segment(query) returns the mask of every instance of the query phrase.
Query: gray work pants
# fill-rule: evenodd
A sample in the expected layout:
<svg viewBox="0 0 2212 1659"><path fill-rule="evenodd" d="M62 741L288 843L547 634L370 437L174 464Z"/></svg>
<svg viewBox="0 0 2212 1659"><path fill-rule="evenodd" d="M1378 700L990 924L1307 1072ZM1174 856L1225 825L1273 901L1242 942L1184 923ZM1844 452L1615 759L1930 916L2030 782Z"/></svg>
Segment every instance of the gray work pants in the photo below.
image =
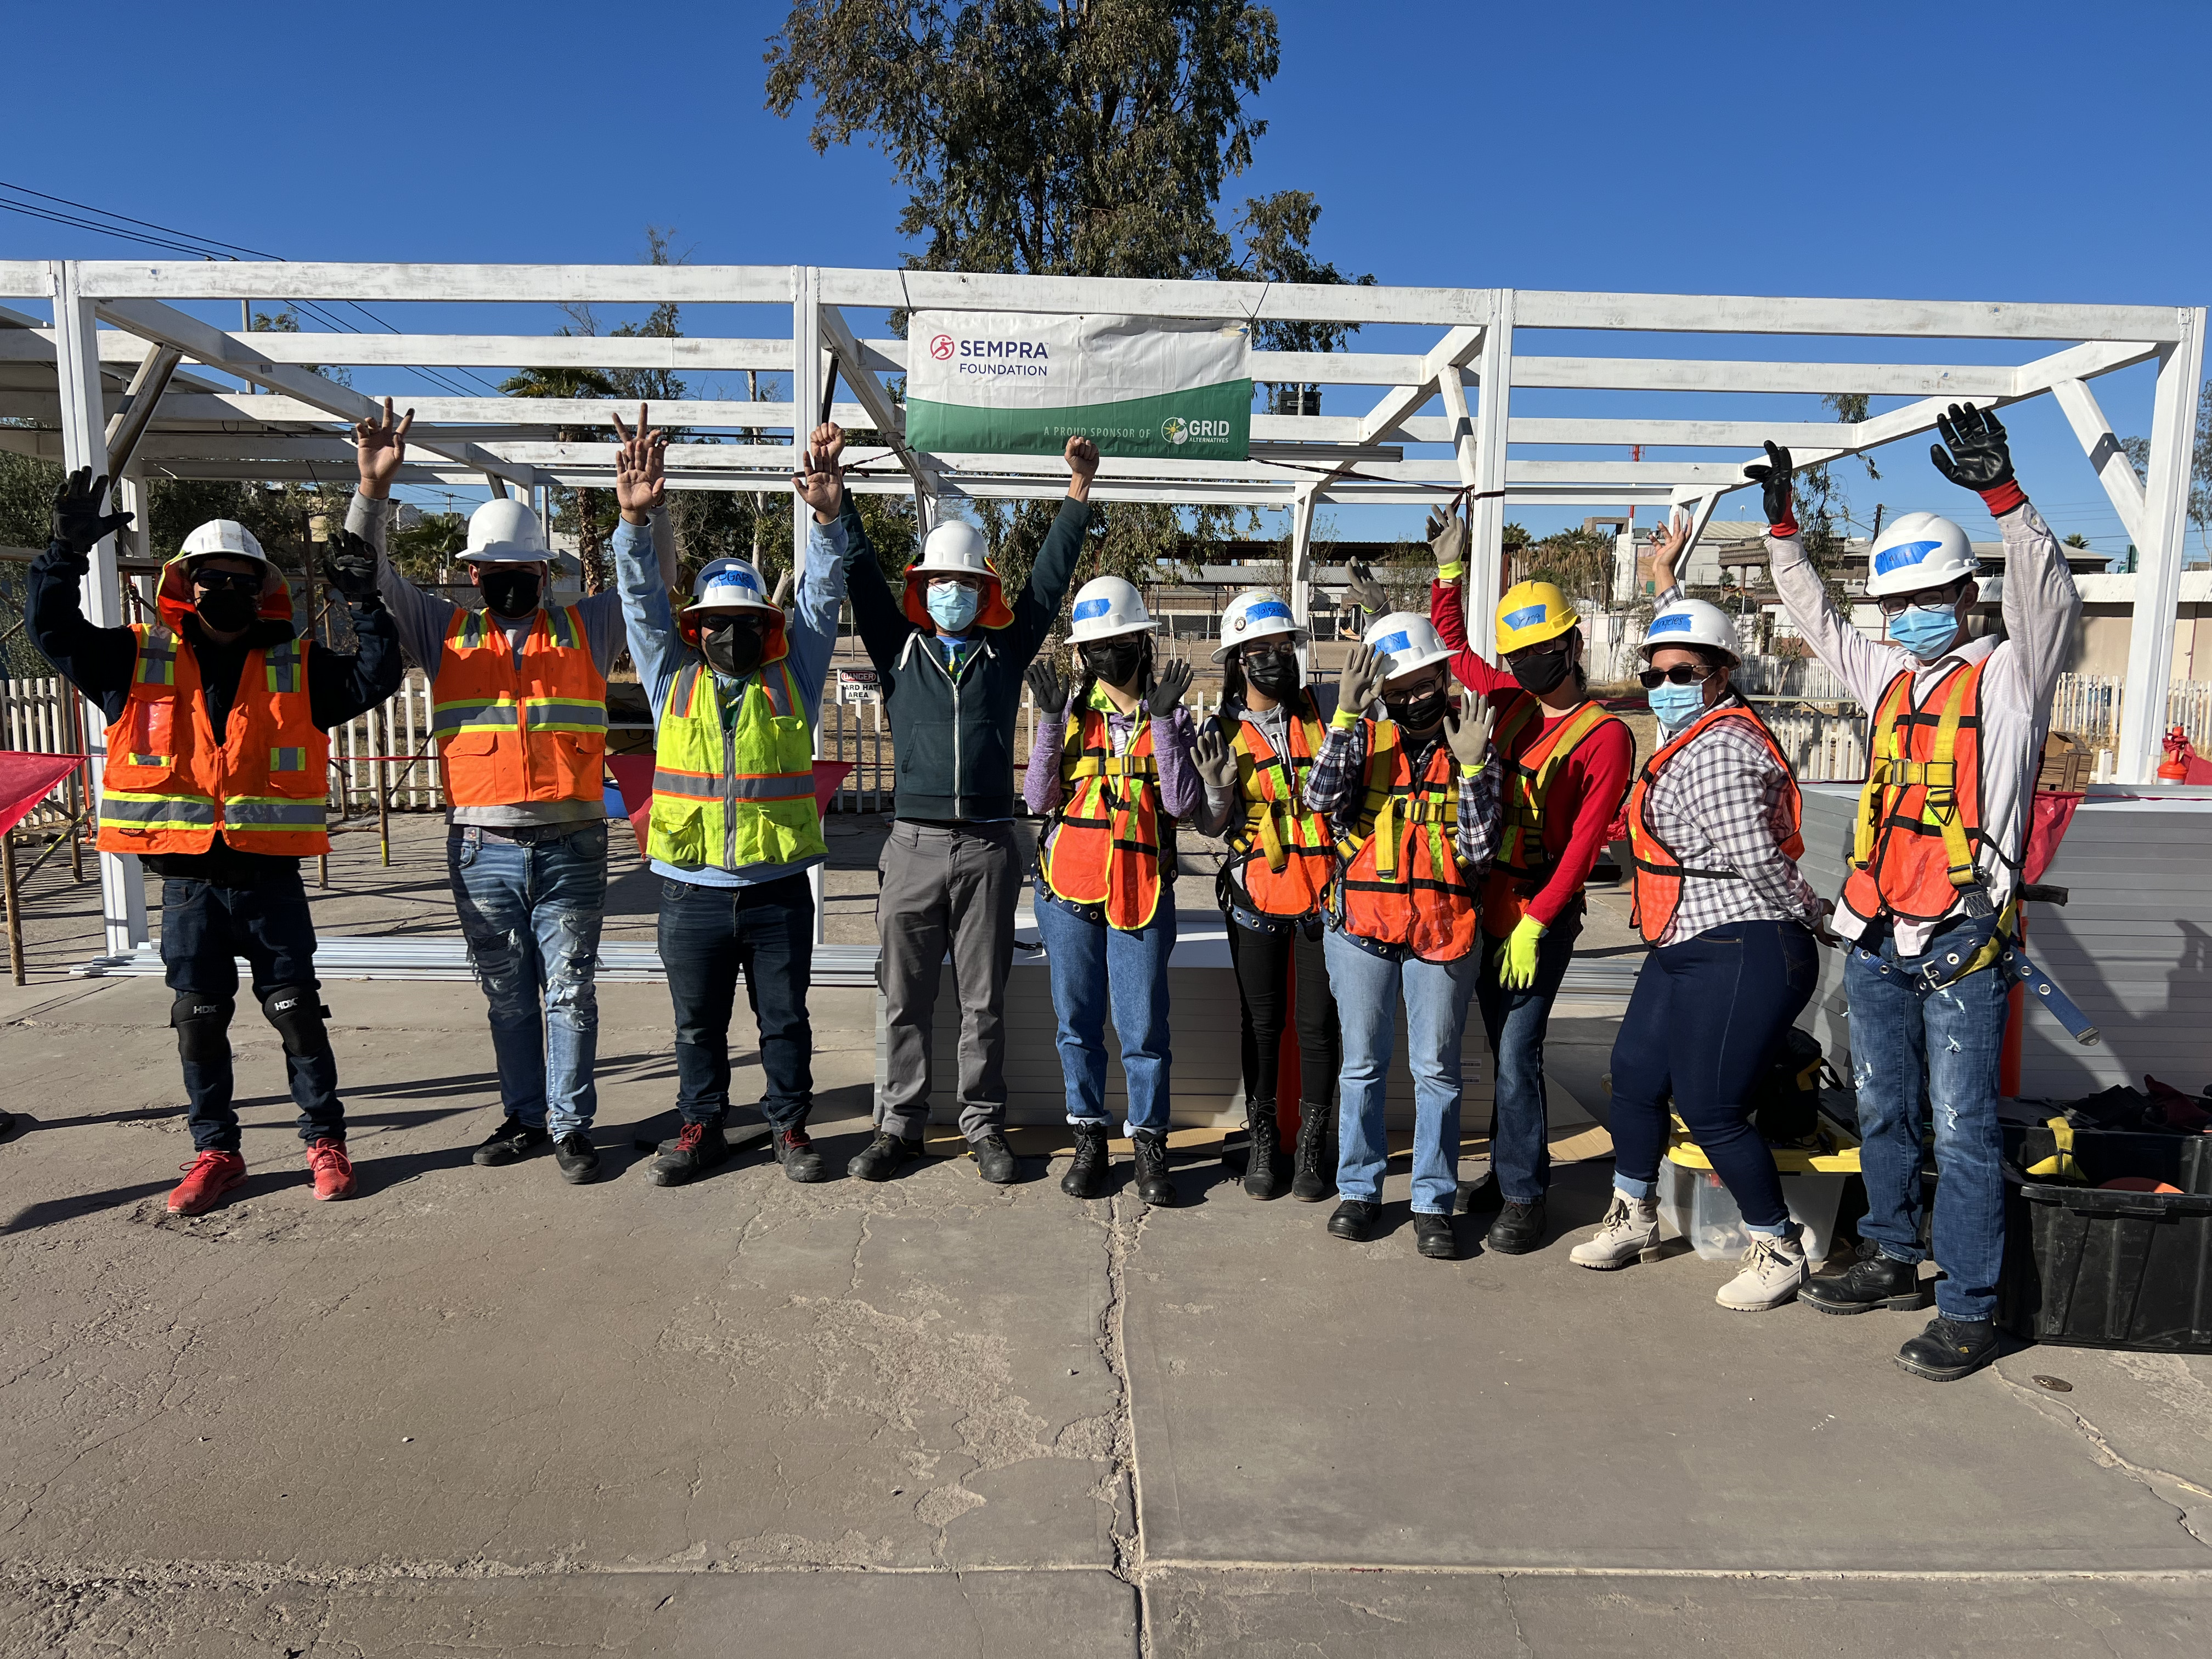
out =
<svg viewBox="0 0 2212 1659"><path fill-rule="evenodd" d="M880 857L878 915L881 946L878 977L886 1006L886 1076L876 1115L880 1127L910 1140L920 1137L928 1119L935 1003L949 943L961 1014L958 1065L959 1124L969 1139L1005 1125L1005 1001L1024 860L1012 824L997 823L950 829L895 821Z"/></svg>

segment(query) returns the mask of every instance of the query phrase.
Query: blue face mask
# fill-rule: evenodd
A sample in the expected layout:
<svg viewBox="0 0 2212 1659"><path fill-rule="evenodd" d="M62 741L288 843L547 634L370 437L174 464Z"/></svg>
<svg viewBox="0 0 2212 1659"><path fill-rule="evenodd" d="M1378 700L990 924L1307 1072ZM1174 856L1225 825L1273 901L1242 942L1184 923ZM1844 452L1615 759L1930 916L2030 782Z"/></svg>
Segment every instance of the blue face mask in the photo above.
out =
<svg viewBox="0 0 2212 1659"><path fill-rule="evenodd" d="M1705 711L1705 686L1702 683L1680 686L1664 682L1648 692L1648 704L1664 736L1669 738L1680 733Z"/></svg>
<svg viewBox="0 0 2212 1659"><path fill-rule="evenodd" d="M1921 661L1931 661L1949 645L1959 631L1959 618L1951 606L1914 605L1887 619L1889 637Z"/></svg>
<svg viewBox="0 0 2212 1659"><path fill-rule="evenodd" d="M981 595L975 588L952 582L931 582L926 593L926 609L938 627L957 635L975 621L981 606Z"/></svg>

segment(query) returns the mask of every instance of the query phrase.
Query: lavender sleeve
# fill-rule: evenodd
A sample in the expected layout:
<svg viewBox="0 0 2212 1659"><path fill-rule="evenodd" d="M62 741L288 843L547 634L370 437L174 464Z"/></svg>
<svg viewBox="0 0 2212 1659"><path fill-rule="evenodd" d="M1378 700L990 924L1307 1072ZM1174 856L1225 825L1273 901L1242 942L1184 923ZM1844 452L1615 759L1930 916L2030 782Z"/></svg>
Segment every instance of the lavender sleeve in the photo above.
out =
<svg viewBox="0 0 2212 1659"><path fill-rule="evenodd" d="M1032 814L1044 817L1056 811L1061 801L1060 758L1066 723L1064 711L1060 720L1038 719L1036 723L1036 733L1024 784L1024 799Z"/></svg>
<svg viewBox="0 0 2212 1659"><path fill-rule="evenodd" d="M1196 729L1189 708L1178 706L1168 718L1154 717L1152 723L1154 750L1159 771L1162 809L1178 820L1194 817L1203 801L1203 793L1192 761L1192 748Z"/></svg>

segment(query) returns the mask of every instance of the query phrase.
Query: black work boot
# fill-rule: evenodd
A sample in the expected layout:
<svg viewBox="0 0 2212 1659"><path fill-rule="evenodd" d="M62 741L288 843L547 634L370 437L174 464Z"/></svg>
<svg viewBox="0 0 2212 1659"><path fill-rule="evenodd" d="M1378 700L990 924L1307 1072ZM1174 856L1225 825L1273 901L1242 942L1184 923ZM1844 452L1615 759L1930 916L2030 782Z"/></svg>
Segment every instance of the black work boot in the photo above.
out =
<svg viewBox="0 0 2212 1659"><path fill-rule="evenodd" d="M1933 1291L1919 1283L1917 1264L1897 1261L1881 1254L1872 1241L1863 1241L1850 1266L1840 1273L1816 1276L1799 1288L1798 1301L1826 1314L1851 1315L1878 1309L1915 1310L1928 1306Z"/></svg>
<svg viewBox="0 0 2212 1659"><path fill-rule="evenodd" d="M1279 1133L1275 1103L1272 1101L1248 1103L1247 1128L1249 1151L1242 1183L1246 1193L1255 1199L1272 1200L1282 1191L1279 1167Z"/></svg>
<svg viewBox="0 0 2212 1659"><path fill-rule="evenodd" d="M1485 1246L1491 1251L1506 1255L1528 1254L1542 1244L1546 1226L1546 1200L1541 1196L1529 1204L1507 1200L1486 1237Z"/></svg>
<svg viewBox="0 0 2212 1659"><path fill-rule="evenodd" d="M704 1122L684 1124L677 1138L660 1143L659 1152L647 1170L650 1183L665 1187L686 1183L719 1165L726 1157L729 1150L720 1118Z"/></svg>
<svg viewBox="0 0 2212 1659"><path fill-rule="evenodd" d="M1132 1134L1134 1159L1134 1180L1139 1197L1149 1206L1171 1207L1178 1202L1177 1193L1169 1176L1169 1153L1166 1136L1163 1132L1138 1130Z"/></svg>
<svg viewBox="0 0 2212 1659"><path fill-rule="evenodd" d="M510 1164L544 1149L550 1141L547 1127L530 1125L510 1115L472 1152L472 1163L482 1167L500 1167Z"/></svg>
<svg viewBox="0 0 2212 1659"><path fill-rule="evenodd" d="M554 1142L554 1151L562 1179L570 1184L586 1184L597 1177L600 1166L599 1155L587 1134L580 1131L571 1131Z"/></svg>
<svg viewBox="0 0 2212 1659"><path fill-rule="evenodd" d="M1334 1153L1334 1115L1328 1104L1301 1102L1301 1122L1296 1143L1295 1171L1291 1191L1294 1198L1304 1202L1317 1202L1334 1191L1336 1164Z"/></svg>
<svg viewBox="0 0 2212 1659"><path fill-rule="evenodd" d="M1371 1238L1381 1213L1380 1204L1362 1200L1346 1199L1339 1203L1327 1224L1327 1231L1333 1237L1352 1242L1364 1242Z"/></svg>
<svg viewBox="0 0 2212 1659"><path fill-rule="evenodd" d="M1459 1254L1451 1217L1445 1215L1417 1212L1413 1217L1413 1228L1418 1254L1427 1259L1455 1260Z"/></svg>
<svg viewBox="0 0 2212 1659"><path fill-rule="evenodd" d="M774 1132L770 1147L789 1181L800 1183L816 1183L826 1178L822 1156L813 1146L803 1118Z"/></svg>
<svg viewBox="0 0 2212 1659"><path fill-rule="evenodd" d="M980 1177L990 1184L1006 1185L1015 1182L1018 1167L1016 1157L1000 1130L992 1129L971 1140L971 1149Z"/></svg>
<svg viewBox="0 0 2212 1659"><path fill-rule="evenodd" d="M1109 1162L1109 1132L1103 1126L1074 1125L1075 1146L1073 1158L1060 1184L1063 1192L1078 1200L1093 1200L1103 1194Z"/></svg>
<svg viewBox="0 0 2212 1659"><path fill-rule="evenodd" d="M1937 1315L1920 1334L1904 1343L1895 1361L1905 1371L1931 1381L1948 1382L1961 1379L1996 1358L2000 1344L1996 1327L1990 1320L1960 1321Z"/></svg>
<svg viewBox="0 0 2212 1659"><path fill-rule="evenodd" d="M923 1154L921 1139L908 1140L887 1129L879 1129L866 1146L848 1162L848 1175L855 1179L878 1182L887 1181L908 1164L919 1160Z"/></svg>

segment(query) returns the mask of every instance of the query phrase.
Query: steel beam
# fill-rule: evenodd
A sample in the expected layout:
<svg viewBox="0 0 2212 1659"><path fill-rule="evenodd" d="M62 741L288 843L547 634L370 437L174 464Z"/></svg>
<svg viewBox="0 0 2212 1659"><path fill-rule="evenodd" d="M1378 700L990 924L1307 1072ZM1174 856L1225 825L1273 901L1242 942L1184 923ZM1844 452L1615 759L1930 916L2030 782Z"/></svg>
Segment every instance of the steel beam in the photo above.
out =
<svg viewBox="0 0 2212 1659"><path fill-rule="evenodd" d="M1494 320L1483 342L1479 364L1479 407L1474 448L1477 464L1469 511L1472 529L1469 570L1465 582L1463 611L1470 642L1486 661L1497 661L1492 620L1504 583L1504 559L1503 539L1506 494L1512 471L1508 460L1510 426L1510 394L1515 375L1515 337L1521 296L1512 289L1496 289L1491 308ZM1552 481L1540 473L1531 473L1528 482ZM1557 479L1589 485L1599 479ZM1524 467L1541 470L1553 464L1528 463Z"/></svg>
<svg viewBox="0 0 2212 1659"><path fill-rule="evenodd" d="M2184 309L2181 338L2160 355L2138 553L2117 763L2121 781L2147 783L2154 781L2164 733L2189 504L2199 388L2203 370L2205 309Z"/></svg>
<svg viewBox="0 0 2212 1659"><path fill-rule="evenodd" d="M2080 380L2060 380L2052 388L2055 397L2095 471L2129 538L2139 546L2147 539L2143 524L2145 500L2143 486L2090 389Z"/></svg>

